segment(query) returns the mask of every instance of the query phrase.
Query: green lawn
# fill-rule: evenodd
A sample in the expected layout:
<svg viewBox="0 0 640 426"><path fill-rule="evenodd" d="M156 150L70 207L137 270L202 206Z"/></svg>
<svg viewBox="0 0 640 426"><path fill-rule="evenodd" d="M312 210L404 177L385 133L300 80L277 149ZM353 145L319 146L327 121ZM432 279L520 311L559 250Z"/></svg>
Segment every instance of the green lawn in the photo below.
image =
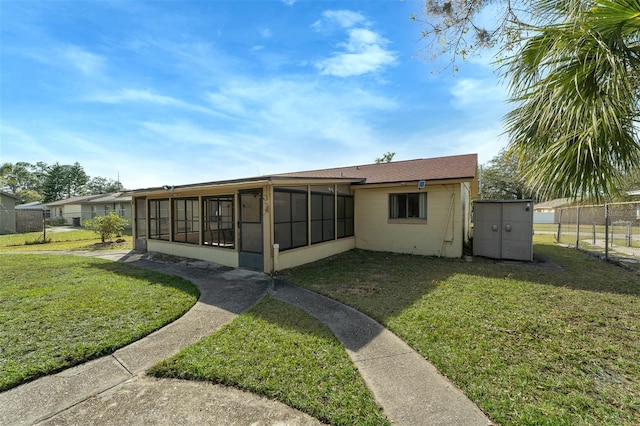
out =
<svg viewBox="0 0 640 426"><path fill-rule="evenodd" d="M181 351L178 355L155 366L148 373L158 377L173 377L209 381L237 387L278 400L307 413L324 422L337 425L384 425L389 424L341 344L337 341L328 328L304 312L267 296L247 313L243 314L219 332Z"/></svg>
<svg viewBox="0 0 640 426"><path fill-rule="evenodd" d="M601 262L577 251L554 246L550 237L536 237L535 251L554 261L561 269L510 265L477 258L472 262L455 259L441 259L356 250L285 272L285 279L349 304L378 320L436 365L438 369L451 379L498 424L594 424L640 424L640 276L616 266Z"/></svg>
<svg viewBox="0 0 640 426"><path fill-rule="evenodd" d="M94 231L80 229L65 231L58 231L54 232L47 230L45 243L43 232L36 232L20 234L12 234L0 236L0 251L37 251L60 250L91 250L114 249L131 249L132 245L131 230L124 231L122 239L126 241L122 243L109 242L102 244L99 236Z"/></svg>
<svg viewBox="0 0 640 426"><path fill-rule="evenodd" d="M282 273L283 278L347 303L377 319L431 361L499 424L640 425L640 276L577 251L556 246L551 235L536 236L535 257L551 260L523 266L476 258L471 262L356 250ZM139 271L113 269L127 266L82 257L0 255L0 303L0 374L3 380L28 365L34 378L78 360L114 350L125 335L146 334L136 326L159 316L153 307L139 306L138 302L172 293L184 306L165 316L169 322L192 304L196 296L174 288L176 280ZM325 327L301 311L268 298L228 326L152 369L154 375L207 380L232 385L281 400L326 422L337 424L387 424L342 347ZM84 335L105 335L107 325L117 324L108 345L99 348ZM162 287L159 296L140 295L124 284L97 291L107 282L108 288L130 278L145 292ZM133 308L112 318L107 315L122 304L122 295L131 295ZM54 345L64 352L75 341L80 348L73 354L54 355ZM175 309L175 300L161 305ZM120 331L123 321L131 331ZM49 365L54 360L61 361L56 368ZM65 327L73 319L81 323ZM86 325L89 331L75 332Z"/></svg>
<svg viewBox="0 0 640 426"><path fill-rule="evenodd" d="M0 254L0 377L0 391L30 380L112 352L119 348L144 336L181 316L196 302L199 293L193 284L182 279L140 269L129 265L93 258L53 255Z"/></svg>

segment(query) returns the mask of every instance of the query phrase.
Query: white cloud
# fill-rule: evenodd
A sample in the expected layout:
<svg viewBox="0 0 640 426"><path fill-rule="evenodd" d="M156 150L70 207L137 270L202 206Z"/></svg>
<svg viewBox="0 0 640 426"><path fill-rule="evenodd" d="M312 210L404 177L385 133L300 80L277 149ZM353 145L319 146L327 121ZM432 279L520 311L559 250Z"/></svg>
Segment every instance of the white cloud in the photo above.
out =
<svg viewBox="0 0 640 426"><path fill-rule="evenodd" d="M268 28L264 28L260 30L260 36L263 38L267 39L272 37L272 31Z"/></svg>
<svg viewBox="0 0 640 426"><path fill-rule="evenodd" d="M101 56L94 54L76 46L67 46L61 49L61 56L67 60L73 67L77 69L85 75L90 76L100 74L104 66L105 60Z"/></svg>
<svg viewBox="0 0 640 426"><path fill-rule="evenodd" d="M364 28L356 28L349 30L349 38L347 42L338 45L345 51L335 53L333 57L316 62L316 66L323 75L331 75L339 77L343 77L356 76L378 71L386 66L393 65L397 59L396 53L385 48L389 41L372 31Z"/></svg>
<svg viewBox="0 0 640 426"><path fill-rule="evenodd" d="M142 102L163 105L181 105L183 102L174 98L157 94L148 90L128 89L124 89L110 93L104 93L92 96L89 99L93 101L105 103L112 103L114 104L126 102Z"/></svg>
<svg viewBox="0 0 640 426"><path fill-rule="evenodd" d="M336 24L345 29L351 28L357 25L367 26L369 23L367 19L360 13L348 10L328 10L322 13L322 18L312 24L312 28L319 31L332 24Z"/></svg>
<svg viewBox="0 0 640 426"><path fill-rule="evenodd" d="M295 4L297 0L281 0L283 4L285 4L287 6L293 6Z"/></svg>
<svg viewBox="0 0 640 426"><path fill-rule="evenodd" d="M171 107L213 115L223 115L220 109L213 109L203 106L191 103L172 97L159 94L149 90L131 89L123 89L118 91L97 93L84 98L85 101L112 104L137 103L143 103L161 106Z"/></svg>
<svg viewBox="0 0 640 426"><path fill-rule="evenodd" d="M211 131L195 124L187 122L167 123L145 122L141 124L142 128L157 134L165 144L168 141L170 146L175 146L177 143L182 144L199 145L222 146L230 147L234 145L227 137L217 132Z"/></svg>
<svg viewBox="0 0 640 426"><path fill-rule="evenodd" d="M497 103L504 102L507 98L507 93L505 89L502 85L496 83L495 79L480 79L464 78L457 81L451 90L454 105L458 107L467 107L477 105L485 105L488 103Z"/></svg>

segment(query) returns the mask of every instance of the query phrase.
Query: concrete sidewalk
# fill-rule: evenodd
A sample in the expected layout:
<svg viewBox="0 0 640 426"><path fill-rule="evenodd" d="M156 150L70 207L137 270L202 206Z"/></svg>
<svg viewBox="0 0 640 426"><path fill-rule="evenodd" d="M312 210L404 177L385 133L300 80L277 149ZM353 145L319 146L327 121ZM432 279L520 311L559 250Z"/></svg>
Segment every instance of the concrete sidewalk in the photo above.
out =
<svg viewBox="0 0 640 426"><path fill-rule="evenodd" d="M303 309L327 325L342 343L387 416L396 425L490 425L490 421L468 398L429 363L401 340L369 317L347 306L307 290L277 280L273 283L267 275L245 270L222 267L212 263L161 255L105 251L80 253L89 256L130 263L136 266L182 277L191 281L200 289L201 295L195 306L180 319L142 339L117 351L113 354L28 383L0 394L0 425L25 425L36 424L59 425L98 424L122 425L178 424L281 425L319 425L318 420L285 405L247 392L208 383L149 378L143 372L159 361L173 355L182 348L211 334L259 301L272 285L272 297Z"/></svg>
<svg viewBox="0 0 640 426"><path fill-rule="evenodd" d="M271 296L277 299L303 309L327 325L343 344L367 385L389 419L396 425L446 425L455 426L488 425L492 424L481 410L427 361L404 342L371 318L343 304L318 294L276 279Z"/></svg>
<svg viewBox="0 0 640 426"><path fill-rule="evenodd" d="M201 295L197 303L181 318L144 338L116 351L112 354L14 388L0 394L0 425L75 425L98 424L102 425L201 424L268 424L319 425L317 420L281 403L235 389L208 383L173 380L158 380L143 375L144 371L159 361L175 354L182 348L211 334L259 301L266 293L271 283L267 275L244 270L233 270L212 263L132 252L103 251L99 252L73 253L130 263L139 267L182 277L191 281L199 288Z"/></svg>

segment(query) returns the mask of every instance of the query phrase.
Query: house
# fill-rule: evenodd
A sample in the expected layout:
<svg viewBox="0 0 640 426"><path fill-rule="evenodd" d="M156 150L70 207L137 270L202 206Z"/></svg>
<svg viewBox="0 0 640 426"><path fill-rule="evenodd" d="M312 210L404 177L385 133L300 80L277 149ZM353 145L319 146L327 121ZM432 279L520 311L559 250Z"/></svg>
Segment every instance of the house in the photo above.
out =
<svg viewBox="0 0 640 426"><path fill-rule="evenodd" d="M127 192L132 196L135 248L211 261L224 265L273 272L307 263L355 248L433 256L462 257L464 243L468 241L470 222L470 198L477 195L477 154L463 155L279 174L242 179L142 189Z"/></svg>
<svg viewBox="0 0 640 426"><path fill-rule="evenodd" d="M575 205L575 200L571 198L559 198L548 201L534 204L533 211L534 209L534 224L551 224L560 222L557 214L557 210L574 205Z"/></svg>
<svg viewBox="0 0 640 426"><path fill-rule="evenodd" d="M112 211L131 222L131 197L120 193L113 193L109 194L104 194L73 197L66 199L48 203L46 205L50 210L51 220L54 224L56 220L69 225L80 226L82 221L91 219L97 216L103 216Z"/></svg>
<svg viewBox="0 0 640 426"><path fill-rule="evenodd" d="M0 235L16 233L16 221L15 208L17 204L21 203L22 200L18 196L6 192L0 191Z"/></svg>
<svg viewBox="0 0 640 426"><path fill-rule="evenodd" d="M111 212L115 212L119 216L124 219L128 220L130 227L132 222L132 213L131 196L122 194L121 192L106 194L86 201L83 205L90 205L91 218L98 216L105 216Z"/></svg>

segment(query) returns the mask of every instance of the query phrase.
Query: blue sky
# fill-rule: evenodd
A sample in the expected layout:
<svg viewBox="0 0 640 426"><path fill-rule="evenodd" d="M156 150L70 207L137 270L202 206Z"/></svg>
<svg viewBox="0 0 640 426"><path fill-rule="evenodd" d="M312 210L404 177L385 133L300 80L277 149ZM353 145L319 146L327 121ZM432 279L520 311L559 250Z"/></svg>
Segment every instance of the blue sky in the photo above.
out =
<svg viewBox="0 0 640 426"><path fill-rule="evenodd" d="M421 24L410 20L411 13L421 16L422 1L170 1L1 1L0 9L0 162L81 163L88 175L120 180L129 189L239 178L284 172L371 163L387 151L396 152L395 161L478 152L480 164L488 162L506 144L501 119L508 110L505 87L500 85L489 57L474 58L456 73L426 59L425 44L420 38Z"/></svg>

